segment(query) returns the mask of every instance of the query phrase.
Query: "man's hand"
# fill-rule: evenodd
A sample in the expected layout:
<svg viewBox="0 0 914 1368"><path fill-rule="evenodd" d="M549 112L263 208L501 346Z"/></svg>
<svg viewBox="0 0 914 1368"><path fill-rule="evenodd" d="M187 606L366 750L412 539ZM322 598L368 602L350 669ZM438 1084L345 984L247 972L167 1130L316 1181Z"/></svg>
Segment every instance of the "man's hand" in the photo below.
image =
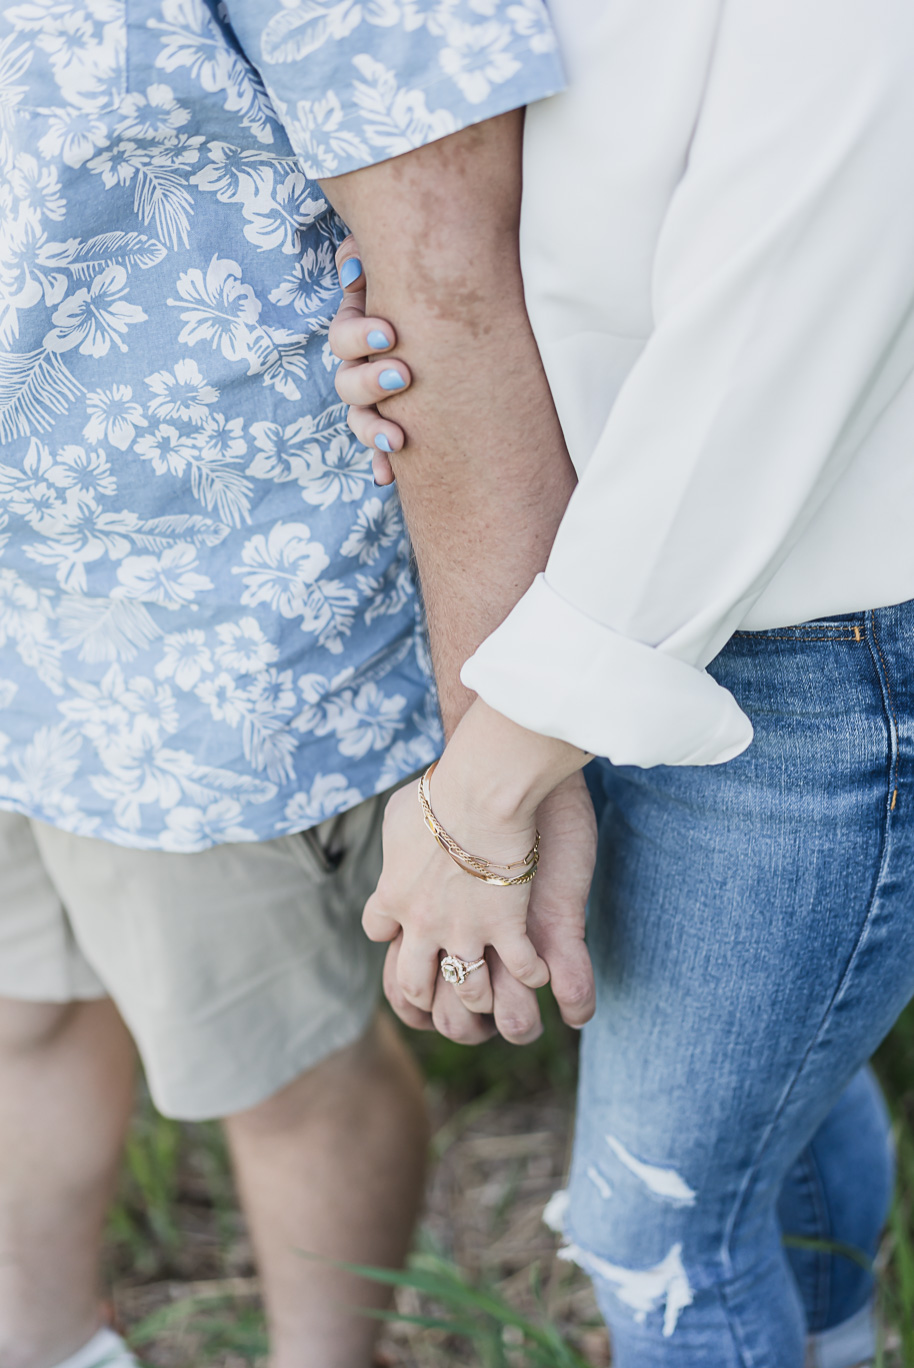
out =
<svg viewBox="0 0 914 1368"><path fill-rule="evenodd" d="M582 773L577 773L553 790L540 806L537 817L542 853L539 872L533 883L527 917L527 935L549 968L552 991L566 1025L581 1027L593 1016L596 1001L592 966L584 938L586 908L597 851L597 828L592 801Z"/></svg>

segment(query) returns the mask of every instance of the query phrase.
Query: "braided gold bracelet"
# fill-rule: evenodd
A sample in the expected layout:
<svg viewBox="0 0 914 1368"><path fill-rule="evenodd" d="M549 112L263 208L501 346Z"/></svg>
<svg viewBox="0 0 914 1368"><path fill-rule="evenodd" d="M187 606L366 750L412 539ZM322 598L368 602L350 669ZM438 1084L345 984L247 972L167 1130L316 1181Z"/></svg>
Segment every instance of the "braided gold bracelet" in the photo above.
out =
<svg viewBox="0 0 914 1368"><path fill-rule="evenodd" d="M531 882L536 875L539 857L540 836L538 831L533 845L523 859L508 863L493 861L470 854L447 832L435 815L431 805L429 786L431 776L438 762L434 761L420 779L418 787L418 798L425 822L438 844L466 873L484 882L503 887L513 887ZM509 871L522 867L523 873L512 876Z"/></svg>

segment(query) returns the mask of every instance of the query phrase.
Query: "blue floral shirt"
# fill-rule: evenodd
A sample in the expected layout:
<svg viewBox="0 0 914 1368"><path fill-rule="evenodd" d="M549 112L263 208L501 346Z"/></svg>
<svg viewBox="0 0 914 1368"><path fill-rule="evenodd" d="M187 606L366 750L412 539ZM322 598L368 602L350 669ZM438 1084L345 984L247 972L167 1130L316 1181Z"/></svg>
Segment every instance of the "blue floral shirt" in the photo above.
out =
<svg viewBox="0 0 914 1368"><path fill-rule="evenodd" d="M0 14L0 804L76 832L134 846L192 852L218 842L263 839L306 828L378 791L432 759L442 741L419 607L396 494L372 484L369 454L352 439L336 396L326 333L339 297L333 252L344 231L311 178L368 165L557 90L562 80L541 0L179 0L24 0Z"/></svg>

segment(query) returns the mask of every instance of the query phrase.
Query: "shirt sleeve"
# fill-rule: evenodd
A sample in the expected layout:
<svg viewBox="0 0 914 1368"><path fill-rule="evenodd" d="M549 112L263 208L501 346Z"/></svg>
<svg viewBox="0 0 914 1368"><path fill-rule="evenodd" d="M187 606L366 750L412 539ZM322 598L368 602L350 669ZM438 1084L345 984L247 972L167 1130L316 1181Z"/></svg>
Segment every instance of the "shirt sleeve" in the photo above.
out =
<svg viewBox="0 0 914 1368"><path fill-rule="evenodd" d="M229 19L249 60L256 67L306 174L313 179L337 176L395 157L478 122L561 91L564 79L555 37L543 0L332 0L228 0Z"/></svg>
<svg viewBox="0 0 914 1368"><path fill-rule="evenodd" d="M914 186L909 146L914 119L914 24L907 0L879 0L875 10L860 0L744 0L724 7L687 166L666 211L654 259L654 329L625 381L569 505L545 572L462 669L463 683L516 722L625 764L712 764L732 758L751 742L752 727L733 699L705 670L777 572L914 367Z"/></svg>

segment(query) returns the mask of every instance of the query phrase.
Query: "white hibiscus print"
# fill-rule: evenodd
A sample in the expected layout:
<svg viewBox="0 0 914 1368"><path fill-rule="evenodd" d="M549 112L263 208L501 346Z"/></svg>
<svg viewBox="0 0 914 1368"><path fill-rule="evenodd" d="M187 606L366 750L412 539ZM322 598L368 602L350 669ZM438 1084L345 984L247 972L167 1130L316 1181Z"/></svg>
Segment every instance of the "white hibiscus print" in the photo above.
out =
<svg viewBox="0 0 914 1368"><path fill-rule="evenodd" d="M83 436L90 442L107 442L121 451L126 451L134 439L137 428L144 428L148 425L141 406L132 399L133 390L129 385L115 384L108 388L87 393L85 401L89 419L83 430Z"/></svg>
<svg viewBox="0 0 914 1368"><path fill-rule="evenodd" d="M228 419L221 413L209 413L206 418L197 439L201 455L204 460L212 462L236 462L247 453L247 443L244 437L244 417Z"/></svg>
<svg viewBox="0 0 914 1368"><path fill-rule="evenodd" d="M107 355L112 342L124 354L129 348L120 338L130 326L147 321L148 317L140 307L125 302L127 273L121 266L111 266L99 273L88 288L80 289L63 300L51 318L56 327L44 338L44 346L51 352L65 352L77 346L81 353L98 358Z"/></svg>
<svg viewBox="0 0 914 1368"><path fill-rule="evenodd" d="M251 287L242 281L241 268L236 261L213 256L205 274L196 267L178 276L177 288L180 300L168 299L168 305L182 308L181 317L185 324L179 336L180 343L192 346L207 340L229 360L247 363L249 375L263 369L273 357L275 350L271 341L258 322L262 306Z"/></svg>
<svg viewBox="0 0 914 1368"><path fill-rule="evenodd" d="M448 23L446 30L448 45L441 50L439 58L442 69L452 78L467 100L474 105L482 104L491 95L493 86L507 81L521 69L520 61L508 51L512 39L511 30L506 26L494 21L477 26L454 20Z"/></svg>
<svg viewBox="0 0 914 1368"><path fill-rule="evenodd" d="M296 793L285 806L284 819L279 827L289 832L298 832L314 826L339 812L351 809L363 800L363 796L342 773L316 774L309 790Z"/></svg>
<svg viewBox="0 0 914 1368"><path fill-rule="evenodd" d="M359 499L372 479L371 464L371 453L347 432L335 435L329 443L313 441L303 448L304 469L297 477L302 487L302 497L307 503L326 509L339 498L346 504Z"/></svg>
<svg viewBox="0 0 914 1368"><path fill-rule="evenodd" d="M163 734L172 733L178 729L179 719L176 701L171 689L165 684L156 685L153 680L142 676L136 676L122 694L124 704L132 716L131 741L156 744L161 740Z"/></svg>
<svg viewBox="0 0 914 1368"><path fill-rule="evenodd" d="M220 624L215 629L220 644L215 648L215 656L218 663L226 669L244 673L257 673L279 659L279 651L275 644L266 638L257 620L250 616L245 616L238 621Z"/></svg>
<svg viewBox="0 0 914 1368"><path fill-rule="evenodd" d="M371 498L364 503L358 513L354 527L348 537L343 543L341 549L343 555L357 558L361 565L373 564L379 557L383 549L393 544L402 533L402 521L398 501L390 499Z"/></svg>
<svg viewBox="0 0 914 1368"><path fill-rule="evenodd" d="M58 704L59 711L98 749L103 750L122 744L129 733L131 714L124 701L125 681L120 665L112 664L98 685L74 677L67 682L74 696Z"/></svg>
<svg viewBox="0 0 914 1368"><path fill-rule="evenodd" d="M173 610L192 601L201 593L214 588L212 581L196 569L197 555L193 547L180 543L168 548L159 555L129 556L118 566L118 584L111 591L111 597L137 599L157 604Z"/></svg>
<svg viewBox="0 0 914 1368"><path fill-rule="evenodd" d="M81 446L68 445L61 448L55 461L47 471L47 478L54 486L65 491L70 502L92 503L97 495L110 496L117 492L117 483L107 456L100 450L88 452Z"/></svg>
<svg viewBox="0 0 914 1368"><path fill-rule="evenodd" d="M329 318L335 310L339 294L339 286L333 244L327 240L316 249L310 247L305 250L292 269L270 293L269 298L272 303L282 306L290 306L302 315L325 314Z"/></svg>
<svg viewBox="0 0 914 1368"><path fill-rule="evenodd" d="M196 695L210 710L214 720L227 722L230 726L238 726L244 718L247 708L247 699L244 690L240 688L235 679L228 671L222 671L212 679L203 681L195 688Z"/></svg>
<svg viewBox="0 0 914 1368"><path fill-rule="evenodd" d="M305 444L313 437L313 422L308 417L283 426L273 422L259 422L252 424L250 430L257 451L246 472L254 478L275 480L281 482L302 478L307 474L307 466L304 455Z"/></svg>
<svg viewBox="0 0 914 1368"><path fill-rule="evenodd" d="M156 677L160 679L173 679L176 686L185 692L193 689L203 674L213 672L212 654L206 644L205 633L197 628L170 634L162 642L161 655L155 667Z"/></svg>
<svg viewBox="0 0 914 1368"><path fill-rule="evenodd" d="M214 844L253 841L257 839L257 833L242 824L242 807L235 799L221 798L203 808L178 805L167 814L165 829L162 834L162 849L174 852L193 852Z"/></svg>
<svg viewBox="0 0 914 1368"><path fill-rule="evenodd" d="M243 575L245 588L241 603L251 606L266 604L286 618L298 617L304 610L310 588L329 565L329 559L322 545L311 537L311 530L305 523L278 522L267 536L257 534L245 543L242 553L243 566L233 566L233 573Z"/></svg>
<svg viewBox="0 0 914 1368"><path fill-rule="evenodd" d="M92 158L87 165L92 174L100 175L106 189L127 186L133 181L137 168L135 157L138 144L128 141L123 141Z"/></svg>
<svg viewBox="0 0 914 1368"><path fill-rule="evenodd" d="M55 166L42 165L31 153L17 153L10 174L10 185L20 205L33 209L39 216L55 221L63 220L66 211L66 202L62 194L59 174Z"/></svg>
<svg viewBox="0 0 914 1368"><path fill-rule="evenodd" d="M175 98L171 86L161 83L148 86L145 95L138 93L130 93L121 101L120 110L121 118L116 130L119 136L132 139L154 139L168 144L176 141L175 135L191 118L190 111L179 104Z"/></svg>
<svg viewBox="0 0 914 1368"><path fill-rule="evenodd" d="M541 0L520 0L508 7L507 16L517 34L527 38L532 52L539 54L551 53L556 47L556 39L549 22L548 14Z"/></svg>
<svg viewBox="0 0 914 1368"><path fill-rule="evenodd" d="M251 706L249 710L249 716L254 719L267 721L275 725L296 706L296 694L293 686L291 670L278 670L273 666L256 676L246 690L246 698Z"/></svg>
<svg viewBox="0 0 914 1368"><path fill-rule="evenodd" d="M341 754L356 758L364 756L368 751L384 749L391 744L396 734L405 724L404 714L408 701L401 695L386 696L375 683L366 683L357 691L344 689L324 700L324 720L316 727L316 733L321 736L331 732L337 737Z"/></svg>
<svg viewBox="0 0 914 1368"><path fill-rule="evenodd" d="M96 112L73 107L60 107L53 110L45 121L45 131L37 144L42 157L49 161L59 155L68 166L77 169L109 142L107 123L103 116Z"/></svg>
<svg viewBox="0 0 914 1368"><path fill-rule="evenodd" d="M171 424L161 424L152 432L136 440L134 450L142 460L151 462L156 474L170 474L178 476L183 475L192 452L191 439L184 436Z"/></svg>
<svg viewBox="0 0 914 1368"><path fill-rule="evenodd" d="M148 410L157 419L172 419L197 425L204 422L209 416L209 408L218 401L219 391L205 381L195 360L188 358L176 362L172 370L161 370L147 377L145 382L152 391L155 397L149 401Z"/></svg>

